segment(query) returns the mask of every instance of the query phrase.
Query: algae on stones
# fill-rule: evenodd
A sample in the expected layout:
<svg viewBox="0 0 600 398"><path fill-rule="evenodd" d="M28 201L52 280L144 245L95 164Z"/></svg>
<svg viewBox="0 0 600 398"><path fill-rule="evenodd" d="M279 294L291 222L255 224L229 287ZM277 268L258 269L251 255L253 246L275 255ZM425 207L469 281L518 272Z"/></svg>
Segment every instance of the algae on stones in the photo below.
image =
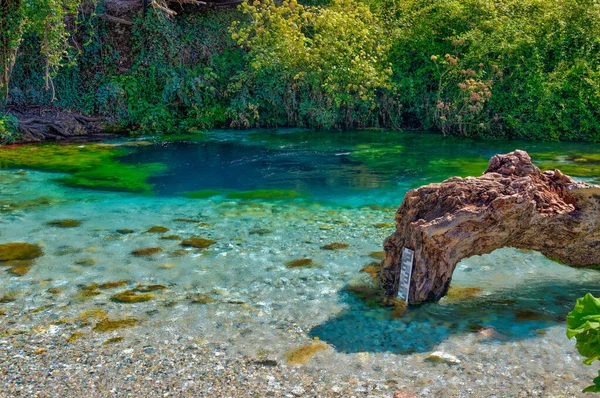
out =
<svg viewBox="0 0 600 398"><path fill-rule="evenodd" d="M286 262L285 265L288 268L311 268L318 267L318 264L314 262L311 258L304 258L300 259L297 259Z"/></svg>
<svg viewBox="0 0 600 398"><path fill-rule="evenodd" d="M217 243L216 241L209 239L195 237L193 238L186 239L181 242L181 246L193 247L202 249L210 247L212 245Z"/></svg>
<svg viewBox="0 0 600 398"><path fill-rule="evenodd" d="M0 244L0 261L27 260L32 260L39 257L43 255L43 251L39 246L31 244L19 242L14 243Z"/></svg>
<svg viewBox="0 0 600 398"><path fill-rule="evenodd" d="M335 242L334 243L328 244L321 247L321 249L326 250L337 250L347 248L349 245L345 243Z"/></svg>
<svg viewBox="0 0 600 398"><path fill-rule="evenodd" d="M154 226L145 231L148 233L164 233L169 231L169 228L168 228L161 226Z"/></svg>
<svg viewBox="0 0 600 398"><path fill-rule="evenodd" d="M115 294L111 296L111 300L115 302L122 303L137 303L149 301L155 298L154 294L149 293L147 294L137 294L132 290L128 290Z"/></svg>
<svg viewBox="0 0 600 398"><path fill-rule="evenodd" d="M65 219L61 220L53 220L46 223L46 225L61 228L72 228L80 226L83 222L81 220L69 219Z"/></svg>
<svg viewBox="0 0 600 398"><path fill-rule="evenodd" d="M91 329L95 332L107 332L115 330L124 328L137 326L140 322L134 318L128 318L116 320L110 320L109 317L101 320Z"/></svg>
<svg viewBox="0 0 600 398"><path fill-rule="evenodd" d="M149 248L143 248L137 249L132 251L131 254L135 256L148 256L162 252L162 249L158 247L153 247Z"/></svg>
<svg viewBox="0 0 600 398"><path fill-rule="evenodd" d="M300 365L304 364L310 360L315 354L321 351L325 350L329 347L326 343L322 342L316 337L312 343L306 344L294 349L288 351L285 355L286 362L291 365Z"/></svg>

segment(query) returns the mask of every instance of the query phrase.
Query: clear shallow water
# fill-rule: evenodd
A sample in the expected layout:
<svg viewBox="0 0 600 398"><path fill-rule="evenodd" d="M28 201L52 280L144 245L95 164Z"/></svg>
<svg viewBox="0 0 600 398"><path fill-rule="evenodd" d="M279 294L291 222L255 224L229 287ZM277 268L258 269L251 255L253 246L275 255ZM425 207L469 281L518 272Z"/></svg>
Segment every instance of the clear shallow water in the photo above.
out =
<svg viewBox="0 0 600 398"><path fill-rule="evenodd" d="M577 157L597 154L599 148L591 145L476 142L415 134L366 133L318 135L300 132L214 132L200 140L139 146L121 161L131 164L158 162L166 164L165 172L150 179L155 185L155 195L95 191L64 187L55 181L59 174L29 170L24 174L11 169L0 170L0 201L5 204L0 215L0 243L23 241L41 245L45 253L23 277L0 270L0 297L16 293L15 300L0 304L8 315L0 318L0 330L30 330L36 326L63 320L66 333L78 330L91 335L90 326L77 320L82 311L92 308L104 310L111 319L136 318L140 323L138 329L158 337L180 332L198 340L226 342L242 354L283 359L288 350L318 337L332 347L311 364L339 372L352 372L358 365L362 372L373 372L390 361L392 354L423 368L417 356L440 348L473 360L502 353L504 362L527 361L527 355L551 362L553 355L569 356L570 365L577 369L578 357L564 335L564 319L576 300L588 291L600 295L600 272L573 269L550 261L538 253L505 249L463 261L454 273L453 287L477 288L476 293L410 309L401 317L375 303L372 296L355 292L372 283L368 275L360 272L393 229L394 212L407 189L454 175L483 171L491 154L522 148L538 154L542 160L577 167ZM161 284L167 289L155 291L153 300L127 305L111 301L112 295L140 284ZM217 241L207 250L183 248L178 240L159 239L166 235L197 236ZM234 193L269 189L296 191L298 197L258 195L239 198ZM100 290L89 298L82 294L82 286L124 280L124 286ZM45 224L56 219L82 219L81 227L56 229ZM303 258L312 258L317 267L289 269L285 262ZM148 257L133 257L132 250L159 246L163 251ZM350 246L336 251L321 250L322 245L340 241ZM187 198L180 193L212 190L211 197ZM480 338L479 330L494 328L495 339ZM587 170L594 157L585 161L582 179L595 180ZM145 232L152 226L164 226L170 230L162 234ZM117 229L132 229L134 233L118 234ZM365 363L364 352L375 355ZM177 218L194 219L198 222L181 222Z"/></svg>

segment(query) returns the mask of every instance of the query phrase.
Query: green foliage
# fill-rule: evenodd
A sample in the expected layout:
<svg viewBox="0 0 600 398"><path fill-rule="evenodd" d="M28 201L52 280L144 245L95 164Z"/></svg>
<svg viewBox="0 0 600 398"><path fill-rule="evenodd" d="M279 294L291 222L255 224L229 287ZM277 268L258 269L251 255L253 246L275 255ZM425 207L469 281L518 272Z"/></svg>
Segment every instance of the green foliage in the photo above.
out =
<svg viewBox="0 0 600 398"><path fill-rule="evenodd" d="M66 56L68 47L67 41L70 35L70 30L67 26L67 17L76 13L82 0L16 0L2 3L0 7L0 31L2 38L0 42L0 63L3 73L0 83L1 94L3 99L8 96L9 83L16 58L17 51L24 35L35 35L40 41L39 53L45 58L43 68L44 72L46 89L54 88L51 79Z"/></svg>
<svg viewBox="0 0 600 398"><path fill-rule="evenodd" d="M14 116L7 114L0 114L0 145L13 143L17 141L19 136L17 129L18 125L18 121Z"/></svg>
<svg viewBox="0 0 600 398"><path fill-rule="evenodd" d="M276 109L285 103L285 113L276 118L274 123L327 128L338 126L350 127L356 124L363 125L361 118L369 119L368 113L376 107L376 98L379 90L390 88L389 81L391 70L387 57L389 45L378 19L365 4L352 0L334 0L328 7L314 7L302 6L294 0L285 1L279 6L271 0L245 2L241 7L242 12L250 18L249 23L234 23L231 36L247 49L250 67L256 90L267 92L271 103L259 102L258 115ZM277 85L273 85L273 76L277 79Z"/></svg>
<svg viewBox="0 0 600 398"><path fill-rule="evenodd" d="M578 351L584 358L584 363L589 366L595 361L600 359L600 300L588 293L582 298L578 299L572 312L569 313L567 319L567 337L570 339L575 337L577 342L576 347ZM582 392L600 392L600 372L598 377L594 379L594 385L586 388Z"/></svg>
<svg viewBox="0 0 600 398"><path fill-rule="evenodd" d="M57 106L114 116L121 127L143 132L190 133L217 127L243 128L289 126L318 128L409 127L465 136L600 141L600 15L597 2L589 0L508 0L504 1L480 0L311 0L300 3L296 1L249 0L237 10L184 12L172 18L153 11L144 18L140 15L126 32L101 18L105 2L100 1L95 12L72 19L73 30L65 30L64 17L74 11L76 0L44 0L36 12L2 8L1 13L16 12L39 24L28 24L17 18L0 18L0 30L14 33L4 46L4 65L20 49L9 96L14 103L46 103L54 98ZM77 52L66 45L68 35L81 51L77 64L64 61ZM57 94L45 90L48 64ZM69 5L56 15L39 11L60 4ZM40 24L52 16L52 29L45 31ZM33 4L30 0L21 0L20 4ZM67 64L54 74L59 64Z"/></svg>

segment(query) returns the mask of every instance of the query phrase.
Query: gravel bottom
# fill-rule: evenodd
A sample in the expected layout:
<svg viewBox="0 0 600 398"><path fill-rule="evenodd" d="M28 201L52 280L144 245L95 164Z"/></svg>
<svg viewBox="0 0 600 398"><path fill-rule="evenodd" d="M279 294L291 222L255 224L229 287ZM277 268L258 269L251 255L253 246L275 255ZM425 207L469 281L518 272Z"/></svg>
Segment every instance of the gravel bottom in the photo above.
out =
<svg viewBox="0 0 600 398"><path fill-rule="evenodd" d="M581 377L573 377L567 367L581 367L575 355L557 359L555 364L535 363L536 359L524 351L523 360L506 364L505 348L500 344L474 361L468 350L463 350L461 364L435 363L425 360L423 355L399 356L388 354L386 358L371 355L370 361L383 362L379 376L357 370L345 374L327 367L328 358L353 357L367 359L370 354L365 353L354 355L336 353L331 349L318 354L305 365L297 366L287 365L284 361L244 356L228 344L216 344L171 333L167 339L160 339L158 334L142 334L133 329L118 334L124 339L110 344L106 343L111 334L93 334L68 343L69 334L55 328L42 333L10 335L0 340L0 389L2 397L266 397L528 397L569 397L584 396L580 392L590 381L591 368L586 368ZM382 359L387 359L389 370Z"/></svg>

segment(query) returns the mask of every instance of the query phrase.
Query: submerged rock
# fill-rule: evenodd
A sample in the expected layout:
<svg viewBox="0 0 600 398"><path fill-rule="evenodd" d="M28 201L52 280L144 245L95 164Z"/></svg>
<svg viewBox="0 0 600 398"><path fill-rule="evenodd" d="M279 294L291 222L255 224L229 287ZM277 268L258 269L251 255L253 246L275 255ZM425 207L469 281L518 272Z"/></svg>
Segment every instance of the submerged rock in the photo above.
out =
<svg viewBox="0 0 600 398"><path fill-rule="evenodd" d="M200 238L196 238L191 238L183 240L181 243L182 246L192 247L204 249L209 247L212 245L218 243L215 241L210 239Z"/></svg>
<svg viewBox="0 0 600 398"><path fill-rule="evenodd" d="M154 294L149 293L147 294L137 294L132 290L127 290L122 292L112 295L110 299L115 302L122 303L136 303L149 301L155 298Z"/></svg>
<svg viewBox="0 0 600 398"><path fill-rule="evenodd" d="M153 247L149 248L143 248L137 249L132 251L131 254L135 256L148 256L162 252L162 249L158 247Z"/></svg>
<svg viewBox="0 0 600 398"><path fill-rule="evenodd" d="M100 321L96 324L92 330L95 332L107 332L123 328L131 327L136 326L140 323L136 318L128 318L116 320L112 320L105 318Z"/></svg>
<svg viewBox="0 0 600 398"><path fill-rule="evenodd" d="M325 350L329 347L326 343L322 342L317 338L315 338L315 341L310 343L288 351L285 355L286 362L291 365L300 365L304 364L310 360L315 354L321 351Z"/></svg>
<svg viewBox="0 0 600 398"><path fill-rule="evenodd" d="M314 267L318 266L317 265L311 258L305 258L301 259L298 259L289 261L285 263L285 266L289 268L313 267Z"/></svg>
<svg viewBox="0 0 600 398"><path fill-rule="evenodd" d="M163 240L180 240L182 239L181 236L177 235L167 235L159 237L161 238L159 239Z"/></svg>
<svg viewBox="0 0 600 398"><path fill-rule="evenodd" d="M446 353L442 351L435 351L428 355L426 359L427 361L439 363L444 363L452 365L456 365L461 363L461 360L456 357L453 355Z"/></svg>
<svg viewBox="0 0 600 398"><path fill-rule="evenodd" d="M130 234L135 232L135 230L129 229L118 229L117 232L121 234Z"/></svg>
<svg viewBox="0 0 600 398"><path fill-rule="evenodd" d="M334 243L328 244L321 247L321 249L326 250L337 250L347 248L349 245L345 243L335 242Z"/></svg>
<svg viewBox="0 0 600 398"><path fill-rule="evenodd" d="M164 233L169 231L169 228L168 228L161 226L154 226L145 231L148 233Z"/></svg>
<svg viewBox="0 0 600 398"><path fill-rule="evenodd" d="M43 255L43 251L39 246L31 244L18 242L16 243L12 243L0 244L0 261L27 260L32 260L37 258Z"/></svg>
<svg viewBox="0 0 600 398"><path fill-rule="evenodd" d="M82 223L82 221L73 219L64 219L62 220L55 220L47 222L46 225L55 227L64 228L72 228L80 226Z"/></svg>
<svg viewBox="0 0 600 398"><path fill-rule="evenodd" d="M577 182L557 170L541 173L526 152L518 150L505 155L496 155L490 161L488 168L481 177L454 177L438 184L431 184L408 192L396 214L396 232L387 238L384 245L386 256L382 263L381 283L388 296L396 296L403 248L414 249L414 261L408 302L415 304L438 299L446 294L456 265L462 259L491 252L502 247L537 250L549 258L577 267L589 267L600 263L600 229L597 224L600 214L600 187Z"/></svg>

